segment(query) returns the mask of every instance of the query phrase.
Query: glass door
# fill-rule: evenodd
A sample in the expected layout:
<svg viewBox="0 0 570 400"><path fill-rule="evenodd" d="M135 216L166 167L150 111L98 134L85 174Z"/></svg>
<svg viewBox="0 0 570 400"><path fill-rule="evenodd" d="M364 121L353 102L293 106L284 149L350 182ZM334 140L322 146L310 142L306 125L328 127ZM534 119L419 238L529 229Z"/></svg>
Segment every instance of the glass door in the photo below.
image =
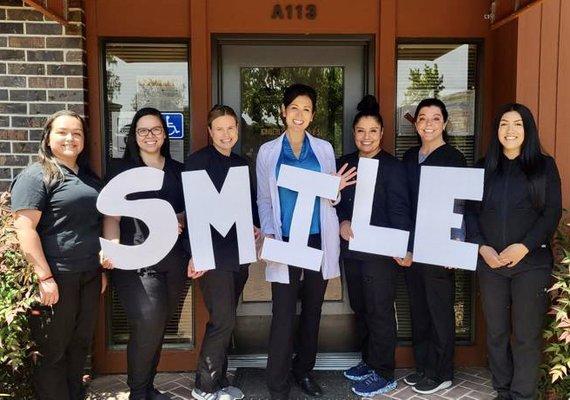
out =
<svg viewBox="0 0 570 400"><path fill-rule="evenodd" d="M238 151L250 161L250 167L254 168L255 158L260 145L279 136L284 129L279 112L283 91L289 84L297 82L309 84L317 90L318 98L315 118L308 131L332 143L337 157L352 151L354 147L351 132L351 125L356 106L366 90L366 45L320 45L307 43L302 45L262 45L224 44L220 45L219 102L233 107L241 118L241 132ZM266 354L271 316L271 286L265 280L263 263L255 263L250 266L250 276L237 311L237 319L232 352L239 355ZM350 352L356 350L353 316L349 306L346 290L341 279L336 279L329 282L322 316L319 343L319 351L329 353Z"/></svg>

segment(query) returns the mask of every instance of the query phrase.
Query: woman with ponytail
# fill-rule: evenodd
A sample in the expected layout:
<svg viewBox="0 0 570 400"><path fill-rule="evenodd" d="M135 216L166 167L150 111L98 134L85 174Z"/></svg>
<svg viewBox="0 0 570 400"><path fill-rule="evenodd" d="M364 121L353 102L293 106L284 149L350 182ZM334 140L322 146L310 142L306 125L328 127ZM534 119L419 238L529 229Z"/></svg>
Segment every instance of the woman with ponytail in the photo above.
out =
<svg viewBox="0 0 570 400"><path fill-rule="evenodd" d="M468 224L468 241L478 243L480 257L477 269L487 329L487 346L494 387L501 399L534 399L537 395L536 390L542 343L541 332L547 305L547 289L550 285L553 256L550 242L561 216L561 182L554 159L542 152L536 125L530 110L522 104L513 103L504 105L497 114L493 127L493 135L485 159L479 164L485 168L485 181L483 201L478 209L470 208Z"/></svg>
<svg viewBox="0 0 570 400"><path fill-rule="evenodd" d="M397 383L394 378L396 338L396 322L394 306L398 266L393 258L348 250L348 242L353 236L351 224L354 203L355 187L349 186L344 190L342 198L337 208L340 223L341 247L350 304L355 314L361 349L362 362L344 372L345 377L355 382L352 391L360 396L369 397L388 392L396 388ZM401 162L380 147L383 134L383 121L379 111L379 106L374 96L366 95L357 107L358 112L353 121L353 134L355 143L358 150L341 158L339 165L348 164L348 168L357 167L360 157L378 160L378 174L376 179L371 221L372 225L410 231L411 226L410 205L405 171Z"/></svg>

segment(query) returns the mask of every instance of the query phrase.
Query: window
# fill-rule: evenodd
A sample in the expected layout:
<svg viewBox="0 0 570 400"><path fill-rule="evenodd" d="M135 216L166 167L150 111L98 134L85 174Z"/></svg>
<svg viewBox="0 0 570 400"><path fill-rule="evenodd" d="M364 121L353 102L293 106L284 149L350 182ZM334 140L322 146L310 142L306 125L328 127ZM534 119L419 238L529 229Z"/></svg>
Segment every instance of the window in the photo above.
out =
<svg viewBox="0 0 570 400"><path fill-rule="evenodd" d="M137 110L144 107L154 107L161 111L166 120L170 142L170 150L173 158L182 162L190 148L189 115L188 45L184 43L113 43L107 42L104 46L105 138L106 161L122 157L125 149L125 139L130 127L131 120ZM176 313L166 328L165 347L191 347L194 339L193 310L193 295L190 280L186 287L186 295L182 296ZM109 339L111 347L124 347L128 339L129 331L126 316L113 288L108 300L108 314Z"/></svg>
<svg viewBox="0 0 570 400"><path fill-rule="evenodd" d="M397 47L397 68L396 131L396 155L400 158L411 147L420 143L411 121L417 105L423 98L436 97L445 103L449 113L447 129L449 136L449 143L463 152L469 165L473 165L476 160L476 142L479 129L477 115L478 77L477 64L478 44L462 43L400 43ZM474 277L472 272L457 270L455 275L456 279L455 313L456 321L456 341L471 342L475 332L474 321ZM401 273L398 284L397 294L398 336L400 340L411 340L411 325L409 317L409 305L405 283Z"/></svg>
<svg viewBox="0 0 570 400"><path fill-rule="evenodd" d="M187 44L117 43L105 43L105 116L107 160L122 157L125 147L125 137L128 132L132 118L137 110L144 107L154 107L164 113L169 129L171 156L182 163L189 148L190 141L189 128L189 115L188 48ZM173 116L182 114L182 118Z"/></svg>
<svg viewBox="0 0 570 400"><path fill-rule="evenodd" d="M408 148L419 143L413 125L406 117L413 116L416 106L423 98L432 97L437 97L445 103L449 113L449 120L447 128L451 144L462 151L471 166L475 161L476 125L476 98L478 93L477 82L477 44L399 44L397 48L397 104L396 127L396 154L401 157Z"/></svg>

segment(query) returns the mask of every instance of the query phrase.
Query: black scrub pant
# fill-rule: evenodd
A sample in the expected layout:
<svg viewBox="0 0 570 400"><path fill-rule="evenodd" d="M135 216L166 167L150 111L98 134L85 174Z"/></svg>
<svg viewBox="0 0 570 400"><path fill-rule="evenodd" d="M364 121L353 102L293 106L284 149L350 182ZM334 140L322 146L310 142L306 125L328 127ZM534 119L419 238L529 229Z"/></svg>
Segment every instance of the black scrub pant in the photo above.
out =
<svg viewBox="0 0 570 400"><path fill-rule="evenodd" d="M394 303L396 295L396 283L398 267L392 259L385 257L379 257L374 260L360 260L345 258L343 261L350 304L355 314L357 328L362 348L362 358L365 363L386 379L393 379L395 364L395 352L397 340L397 333Z"/></svg>
<svg viewBox="0 0 570 400"><path fill-rule="evenodd" d="M433 379L452 380L454 375L453 363L455 340L455 313L454 309L455 295L455 275L453 269L413 262L411 267L405 269L405 276L410 302L412 326L412 339L416 370Z"/></svg>
<svg viewBox="0 0 570 400"><path fill-rule="evenodd" d="M289 376L291 371L296 378L302 378L308 375L315 365L318 346L318 338L321 310L328 281L323 279L321 271L311 271L289 265L289 284L272 282L272 318L269 341L268 360L266 372L267 383L272 399L287 399L290 391L290 383ZM320 235L310 235L308 245L315 248L321 248ZM301 302L301 313L296 327L296 311L298 298ZM292 359L294 351L296 356Z"/></svg>
<svg viewBox="0 0 570 400"><path fill-rule="evenodd" d="M489 364L492 375L494 389L506 399L519 400L535 400L542 345L542 331L547 304L547 290L551 281L551 265L542 268L523 271L505 276L481 266L477 270L482 298L487 330L487 345Z"/></svg>
<svg viewBox="0 0 570 400"><path fill-rule="evenodd" d="M33 375L33 384L38 400L75 400L84 399L83 378L86 359L90 351L98 310L101 287L101 273L98 268L94 271L74 273L64 273L53 275L58 286L59 296L58 302L52 307L41 306L32 313L30 323L32 337L40 354L35 365Z"/></svg>
<svg viewBox="0 0 570 400"><path fill-rule="evenodd" d="M242 267L237 271L211 270L207 272L199 279L199 283L205 304L209 314L209 320L207 324L198 362L195 384L196 388L208 393L214 393L223 388L228 386L229 382L226 376L227 368L227 355L232 333L234 329L236 316L236 308L241 294L248 278L249 271L247 267Z"/></svg>
<svg viewBox="0 0 570 400"><path fill-rule="evenodd" d="M113 269L112 274L112 281L116 289L118 297L125 311L129 325L130 334L127 349L127 383L130 389L129 400L145 400L154 387L153 383L160 357L166 326L176 310L185 287L186 277L187 258L182 257L166 265L146 268L139 270L125 270Z"/></svg>

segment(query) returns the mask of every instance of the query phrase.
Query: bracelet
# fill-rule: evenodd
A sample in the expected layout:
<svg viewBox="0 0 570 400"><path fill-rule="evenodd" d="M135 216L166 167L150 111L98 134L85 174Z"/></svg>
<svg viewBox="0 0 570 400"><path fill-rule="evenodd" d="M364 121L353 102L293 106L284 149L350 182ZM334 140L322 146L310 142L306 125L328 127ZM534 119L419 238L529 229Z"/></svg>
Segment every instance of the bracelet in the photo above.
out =
<svg viewBox="0 0 570 400"><path fill-rule="evenodd" d="M48 280L53 279L53 275L49 275L48 277L38 279L40 283L44 282Z"/></svg>

